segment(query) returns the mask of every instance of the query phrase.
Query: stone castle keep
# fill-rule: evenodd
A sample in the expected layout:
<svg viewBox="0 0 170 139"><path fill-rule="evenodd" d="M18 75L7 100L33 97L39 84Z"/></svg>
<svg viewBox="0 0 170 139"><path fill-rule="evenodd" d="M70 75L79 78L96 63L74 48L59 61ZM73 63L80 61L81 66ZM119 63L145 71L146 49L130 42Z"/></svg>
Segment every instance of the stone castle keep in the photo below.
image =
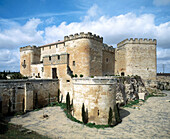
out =
<svg viewBox="0 0 170 139"><path fill-rule="evenodd" d="M38 47L34 46L20 47L20 73L30 78L29 83L20 83L24 93L23 97L19 98L20 102L24 101L24 110L31 110L35 105L35 99L38 99L41 104L46 103L49 94L55 99L59 88L64 102L68 92L73 102L73 116L82 121L81 111L83 102L88 112L88 121L97 124L107 124L109 115L109 109L113 109L113 125L116 121L115 110L116 102L125 103L129 100L133 99L135 97L139 98L138 93L148 94L147 93L146 89L141 80L141 79L148 80L156 80L156 40L148 39L127 39L117 44L117 48L113 48L113 47L103 43L103 38L95 34L82 32L79 34L65 36L63 41L57 41L59 42L43 45ZM119 76L126 76L126 79L120 79ZM136 74L141 77L140 79L135 77ZM32 86L31 90L26 88ZM50 80L47 84L45 80ZM28 95L29 97L30 103L28 103ZM19 108L22 109L23 105ZM43 102L40 100L46 100Z"/></svg>

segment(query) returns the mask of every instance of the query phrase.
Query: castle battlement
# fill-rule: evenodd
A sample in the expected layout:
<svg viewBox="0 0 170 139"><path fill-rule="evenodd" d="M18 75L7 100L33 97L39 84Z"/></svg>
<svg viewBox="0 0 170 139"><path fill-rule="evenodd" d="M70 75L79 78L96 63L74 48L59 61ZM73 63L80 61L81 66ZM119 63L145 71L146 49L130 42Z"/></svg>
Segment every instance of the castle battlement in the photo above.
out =
<svg viewBox="0 0 170 139"><path fill-rule="evenodd" d="M106 44L104 44L102 50L110 52L115 52L115 48L111 47L113 46L109 46Z"/></svg>
<svg viewBox="0 0 170 139"><path fill-rule="evenodd" d="M154 40L145 38L144 39L140 38L139 39L137 38L134 39L132 38L128 39L126 39L117 44L118 47L124 46L126 44L155 44L156 46L157 42L156 39L152 39Z"/></svg>
<svg viewBox="0 0 170 139"><path fill-rule="evenodd" d="M30 50L34 50L39 48L40 47L36 47L34 44L33 46L27 45L29 46L21 47L20 48L20 52L23 51Z"/></svg>
<svg viewBox="0 0 170 139"><path fill-rule="evenodd" d="M80 34L77 33L73 35L74 34L68 35L70 36L65 36L64 39L64 41L69 41L82 38L86 38L93 39L102 43L103 43L103 37L98 36L100 35L93 34L90 32L86 33L82 32L80 32Z"/></svg>

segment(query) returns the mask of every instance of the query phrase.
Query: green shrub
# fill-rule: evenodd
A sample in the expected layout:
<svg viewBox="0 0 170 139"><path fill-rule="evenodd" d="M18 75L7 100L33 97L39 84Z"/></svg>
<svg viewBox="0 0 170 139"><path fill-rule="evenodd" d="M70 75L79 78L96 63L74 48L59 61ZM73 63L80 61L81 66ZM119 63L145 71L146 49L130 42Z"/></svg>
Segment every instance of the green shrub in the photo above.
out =
<svg viewBox="0 0 170 139"><path fill-rule="evenodd" d="M85 107L83 102L82 109L82 120L84 124L87 124L88 122L88 110L85 111Z"/></svg>
<svg viewBox="0 0 170 139"><path fill-rule="evenodd" d="M75 75L73 76L77 78L78 77L76 73Z"/></svg>
<svg viewBox="0 0 170 139"><path fill-rule="evenodd" d="M69 113L71 112L70 97L69 92L68 92L66 96L66 108Z"/></svg>
<svg viewBox="0 0 170 139"><path fill-rule="evenodd" d="M113 112L111 107L110 106L109 112L108 125L110 126L112 124Z"/></svg>
<svg viewBox="0 0 170 139"><path fill-rule="evenodd" d="M81 73L80 75L81 79L83 76Z"/></svg>

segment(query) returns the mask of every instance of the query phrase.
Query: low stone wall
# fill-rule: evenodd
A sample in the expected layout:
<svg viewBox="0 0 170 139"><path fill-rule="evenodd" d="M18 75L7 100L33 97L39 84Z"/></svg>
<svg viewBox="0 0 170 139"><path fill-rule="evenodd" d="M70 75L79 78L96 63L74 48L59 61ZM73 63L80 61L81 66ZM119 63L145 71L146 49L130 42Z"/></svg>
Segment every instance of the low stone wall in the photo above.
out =
<svg viewBox="0 0 170 139"><path fill-rule="evenodd" d="M157 88L161 90L170 90L170 76L157 76Z"/></svg>
<svg viewBox="0 0 170 139"><path fill-rule="evenodd" d="M59 87L58 80L48 79L43 79L39 80L1 80L0 83L0 102L1 100L0 113L1 113L5 114L14 112L27 111L32 110L36 108L42 107L48 104L49 102L56 101L57 94Z"/></svg>
<svg viewBox="0 0 170 139"><path fill-rule="evenodd" d="M73 102L74 112L73 116L79 120L82 121L82 108L83 104L84 104L86 112L88 111L88 122L98 124L104 124L104 125L108 124L109 113L110 107L112 110L113 116L112 120L112 124L115 124L116 122L115 110L116 102L116 88L117 80L116 78L96 77L94 78L77 78L73 79Z"/></svg>

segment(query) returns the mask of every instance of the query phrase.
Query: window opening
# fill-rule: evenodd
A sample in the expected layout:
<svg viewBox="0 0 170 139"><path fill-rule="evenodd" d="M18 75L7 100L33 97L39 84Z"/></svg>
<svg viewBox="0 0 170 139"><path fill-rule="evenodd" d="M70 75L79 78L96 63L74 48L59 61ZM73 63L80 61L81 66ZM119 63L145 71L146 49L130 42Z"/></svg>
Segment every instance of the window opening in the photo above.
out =
<svg viewBox="0 0 170 139"><path fill-rule="evenodd" d="M58 55L58 60L60 60L60 55Z"/></svg>
<svg viewBox="0 0 170 139"><path fill-rule="evenodd" d="M75 66L75 61L73 61L73 66Z"/></svg>
<svg viewBox="0 0 170 139"><path fill-rule="evenodd" d="M121 72L121 76L124 76L126 74L123 72Z"/></svg>

